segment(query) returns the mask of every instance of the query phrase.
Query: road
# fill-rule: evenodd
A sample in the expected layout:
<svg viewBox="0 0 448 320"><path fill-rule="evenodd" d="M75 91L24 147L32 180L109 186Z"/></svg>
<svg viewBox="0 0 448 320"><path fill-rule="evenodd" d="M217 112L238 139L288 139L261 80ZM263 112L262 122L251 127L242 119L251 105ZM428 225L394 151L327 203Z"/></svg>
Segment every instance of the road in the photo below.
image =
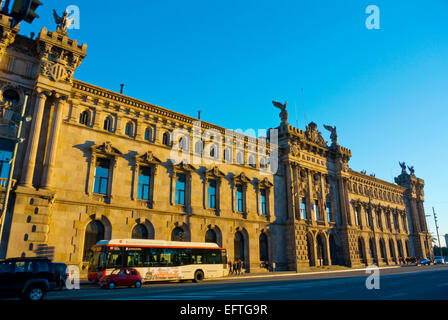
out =
<svg viewBox="0 0 448 320"><path fill-rule="evenodd" d="M380 270L379 284L380 290L367 290L366 285L366 280L368 276L365 271L355 271L335 273L301 275L297 274L278 277L268 276L261 278L210 280L198 284L192 283L154 283L146 284L141 288L118 288L113 290L101 289L95 286L82 286L80 290L65 290L61 292L49 292L45 300L415 300L448 300L448 265L443 266L405 267Z"/></svg>

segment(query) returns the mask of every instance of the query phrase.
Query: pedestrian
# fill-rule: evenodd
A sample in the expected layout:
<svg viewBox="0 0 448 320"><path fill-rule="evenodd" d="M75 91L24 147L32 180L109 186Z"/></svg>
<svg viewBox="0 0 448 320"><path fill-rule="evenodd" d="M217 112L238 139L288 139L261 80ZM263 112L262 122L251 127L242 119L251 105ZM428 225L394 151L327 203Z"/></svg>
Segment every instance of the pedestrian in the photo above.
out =
<svg viewBox="0 0 448 320"><path fill-rule="evenodd" d="M235 273L236 276L237 272L237 261L236 259L233 263L233 269L232 273Z"/></svg>
<svg viewBox="0 0 448 320"><path fill-rule="evenodd" d="M233 265L231 261L230 260L228 261L229 275L233 274Z"/></svg>
<svg viewBox="0 0 448 320"><path fill-rule="evenodd" d="M241 275L242 265L242 261L240 260L239 259L237 265L238 271L238 275Z"/></svg>

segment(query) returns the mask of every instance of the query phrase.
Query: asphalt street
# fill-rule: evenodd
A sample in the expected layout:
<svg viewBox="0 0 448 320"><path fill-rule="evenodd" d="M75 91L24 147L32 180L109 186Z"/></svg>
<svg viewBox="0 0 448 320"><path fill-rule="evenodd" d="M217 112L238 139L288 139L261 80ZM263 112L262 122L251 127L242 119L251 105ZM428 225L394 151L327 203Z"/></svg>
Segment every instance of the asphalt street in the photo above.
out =
<svg viewBox="0 0 448 320"><path fill-rule="evenodd" d="M149 283L138 289L134 288L101 289L94 285L82 285L80 290L68 290L48 293L46 300L415 300L448 300L448 265L438 266L401 267L380 270L379 289L367 289L366 282L369 275L364 271L337 272L314 274L282 274L274 276L266 275L261 277L231 278L205 281L198 284L189 282L185 283L172 282L168 283ZM369 283L373 283L370 278Z"/></svg>

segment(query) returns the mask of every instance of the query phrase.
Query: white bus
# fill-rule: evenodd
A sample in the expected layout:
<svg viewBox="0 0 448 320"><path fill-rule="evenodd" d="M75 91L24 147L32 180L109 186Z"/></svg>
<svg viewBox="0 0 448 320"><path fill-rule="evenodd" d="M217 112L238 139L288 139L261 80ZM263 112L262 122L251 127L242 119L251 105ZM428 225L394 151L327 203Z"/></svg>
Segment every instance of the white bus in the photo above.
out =
<svg viewBox="0 0 448 320"><path fill-rule="evenodd" d="M222 277L228 274L226 250L213 243L176 242L174 241L131 239L117 239L100 241L92 248L92 254L89 261L88 272L88 277L89 281L98 281L102 276L109 275L114 269L128 267L137 269L145 282L150 281L183 280L191 280L198 282L206 278Z"/></svg>

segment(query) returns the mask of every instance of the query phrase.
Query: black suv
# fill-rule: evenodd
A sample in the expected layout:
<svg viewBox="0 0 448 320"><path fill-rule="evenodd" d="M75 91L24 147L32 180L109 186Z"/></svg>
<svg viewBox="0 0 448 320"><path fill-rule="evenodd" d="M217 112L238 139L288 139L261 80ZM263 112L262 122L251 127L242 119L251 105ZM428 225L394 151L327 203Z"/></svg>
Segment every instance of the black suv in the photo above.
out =
<svg viewBox="0 0 448 320"><path fill-rule="evenodd" d="M57 281L57 274L55 266L49 259L43 258L14 258L12 259L0 260L0 297L16 297L31 301L37 301L42 300L47 292L54 289Z"/></svg>

